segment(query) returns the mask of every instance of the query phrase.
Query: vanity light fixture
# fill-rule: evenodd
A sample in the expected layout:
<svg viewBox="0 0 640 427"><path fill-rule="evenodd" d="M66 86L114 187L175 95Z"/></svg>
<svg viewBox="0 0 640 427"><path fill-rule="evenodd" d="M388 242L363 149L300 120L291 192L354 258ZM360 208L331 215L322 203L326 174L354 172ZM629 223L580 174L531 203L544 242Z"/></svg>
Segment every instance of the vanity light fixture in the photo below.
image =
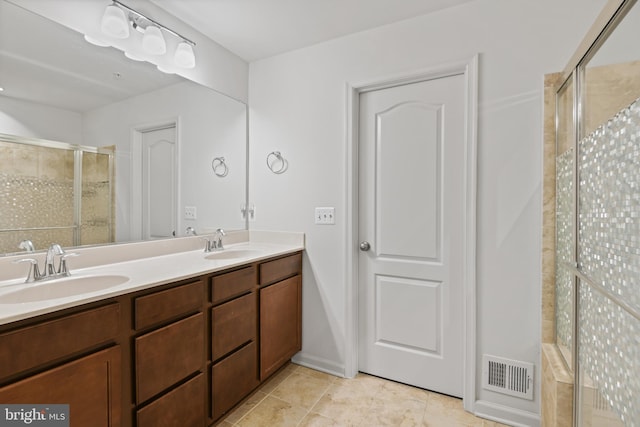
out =
<svg viewBox="0 0 640 427"><path fill-rule="evenodd" d="M176 48L172 55L172 63L181 68L195 68L195 59L194 48L196 43L117 0L112 0L112 4L107 6L102 17L101 28L102 33L109 37L119 39L127 39L130 35L130 27L142 34L142 49L138 52L144 52L150 55L159 56L167 54L167 45L164 32L178 39ZM101 46L109 46L109 42L103 42L85 34L85 39L89 42ZM146 60L136 52L125 51L125 56L136 61Z"/></svg>
<svg viewBox="0 0 640 427"><path fill-rule="evenodd" d="M101 23L101 29L103 33L113 38L124 39L129 37L129 24L122 9L116 5L116 1L112 4L107 6L103 15Z"/></svg>
<svg viewBox="0 0 640 427"><path fill-rule="evenodd" d="M145 30L142 41L142 45L145 51L153 55L162 55L166 53L166 43L161 31L160 28L154 25L148 25Z"/></svg>

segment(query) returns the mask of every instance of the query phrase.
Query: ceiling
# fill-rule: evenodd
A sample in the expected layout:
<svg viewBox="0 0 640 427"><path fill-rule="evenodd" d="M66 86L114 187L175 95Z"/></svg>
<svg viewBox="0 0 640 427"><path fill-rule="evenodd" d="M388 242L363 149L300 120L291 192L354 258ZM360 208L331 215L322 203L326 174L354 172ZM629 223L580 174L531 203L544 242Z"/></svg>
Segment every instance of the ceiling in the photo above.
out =
<svg viewBox="0 0 640 427"><path fill-rule="evenodd" d="M249 62L275 55L353 33L392 23L472 1L474 0L180 0L150 0L154 3L185 22L234 53Z"/></svg>

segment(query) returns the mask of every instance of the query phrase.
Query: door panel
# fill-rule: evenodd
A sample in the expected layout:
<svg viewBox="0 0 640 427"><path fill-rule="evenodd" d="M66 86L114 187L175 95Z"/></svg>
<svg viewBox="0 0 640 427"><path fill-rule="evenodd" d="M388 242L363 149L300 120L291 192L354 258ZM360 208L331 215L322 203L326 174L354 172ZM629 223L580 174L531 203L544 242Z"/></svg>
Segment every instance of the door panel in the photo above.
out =
<svg viewBox="0 0 640 427"><path fill-rule="evenodd" d="M440 192L440 173L441 161L439 157L441 141L440 111L442 106L419 102L408 102L395 105L388 110L376 114L376 159L375 163L376 189L376 215L379 220L376 225L377 255L402 256L430 259L438 259L440 252L439 224ZM422 183L418 191L398 191L411 181ZM408 223L413 224L410 228L403 226Z"/></svg>
<svg viewBox="0 0 640 427"><path fill-rule="evenodd" d="M359 257L359 369L364 372L455 396L462 396L463 349L462 340L462 290L464 178L465 81L462 74L362 93L360 97L359 156L359 241L369 241L372 250L361 250Z"/></svg>
<svg viewBox="0 0 640 427"><path fill-rule="evenodd" d="M174 237L177 223L176 213L177 208L176 193L176 148L175 127L161 129L144 132L142 137L143 205L143 215L144 239Z"/></svg>
<svg viewBox="0 0 640 427"><path fill-rule="evenodd" d="M376 277L376 344L384 345L388 347L403 348L410 351L436 354L440 351L441 331L441 323L440 319L441 307L441 300L440 295L441 283L423 280L408 279L381 275ZM425 328L416 328L415 325L425 325ZM398 311L396 307L402 307L402 311Z"/></svg>

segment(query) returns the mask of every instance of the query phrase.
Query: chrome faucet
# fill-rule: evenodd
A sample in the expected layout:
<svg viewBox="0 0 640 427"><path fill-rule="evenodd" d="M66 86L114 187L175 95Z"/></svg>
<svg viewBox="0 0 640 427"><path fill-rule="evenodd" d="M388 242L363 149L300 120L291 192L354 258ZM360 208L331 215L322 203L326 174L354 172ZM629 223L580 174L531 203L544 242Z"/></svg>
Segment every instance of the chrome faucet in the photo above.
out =
<svg viewBox="0 0 640 427"><path fill-rule="evenodd" d="M224 250L222 239L222 237L226 235L226 234L222 228L218 228L216 231L215 237L218 239L214 242L214 250L218 250L219 251Z"/></svg>
<svg viewBox="0 0 640 427"><path fill-rule="evenodd" d="M219 228L218 227L212 240L206 237L201 238L205 241L204 253L205 252L221 251L224 250L222 239L226 234L223 229Z"/></svg>
<svg viewBox="0 0 640 427"><path fill-rule="evenodd" d="M18 248L21 249L25 250L27 252L35 252L35 249L33 244L31 240L26 239L24 240L23 240L19 243Z"/></svg>
<svg viewBox="0 0 640 427"><path fill-rule="evenodd" d="M55 256L61 256L65 254L65 252L59 244L53 243L47 251L45 262L45 267L44 276L52 276L57 274L54 266ZM62 257L60 262L62 264Z"/></svg>
<svg viewBox="0 0 640 427"><path fill-rule="evenodd" d="M27 258L14 261L14 263L21 263L26 262L30 263L30 268L25 282L28 283L62 277L66 277L70 275L66 261L68 257L77 256L77 253L66 253L59 244L52 244L47 251L45 259L44 271L40 271L37 260L33 258ZM59 261L57 269L55 266L55 257L59 255Z"/></svg>

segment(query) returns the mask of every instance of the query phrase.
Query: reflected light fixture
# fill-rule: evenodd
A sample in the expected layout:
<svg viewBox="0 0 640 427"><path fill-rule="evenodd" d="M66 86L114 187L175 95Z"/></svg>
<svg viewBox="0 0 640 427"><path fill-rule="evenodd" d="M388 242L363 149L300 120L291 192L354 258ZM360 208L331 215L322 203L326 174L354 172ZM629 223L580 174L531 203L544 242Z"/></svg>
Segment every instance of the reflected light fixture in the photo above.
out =
<svg viewBox="0 0 640 427"><path fill-rule="evenodd" d="M122 39L129 37L129 24L127 19L126 19L124 11L114 3L107 6L103 15L101 23L101 29L103 33L113 38Z"/></svg>
<svg viewBox="0 0 640 427"><path fill-rule="evenodd" d="M193 47L188 43L183 41L179 43L176 49L174 56L174 60L176 65L183 68L191 68L195 67L195 56L193 51Z"/></svg>
<svg viewBox="0 0 640 427"><path fill-rule="evenodd" d="M120 39L127 39L130 34L129 29L132 28L143 34L142 39L142 50L151 55L158 56L167 54L167 45L163 32L178 39L176 50L172 54L173 63L179 68L195 68L194 42L143 14L127 6L118 0L112 0L112 4L107 6L102 17L101 28L102 33L109 37ZM103 42L91 36L85 35L85 39L89 42L97 45L108 46L112 44ZM134 60L144 60L138 54L125 51L125 56Z"/></svg>
<svg viewBox="0 0 640 427"><path fill-rule="evenodd" d="M161 31L160 28L154 25L148 25L145 30L142 41L142 45L146 52L155 55L162 55L166 53L166 43Z"/></svg>

